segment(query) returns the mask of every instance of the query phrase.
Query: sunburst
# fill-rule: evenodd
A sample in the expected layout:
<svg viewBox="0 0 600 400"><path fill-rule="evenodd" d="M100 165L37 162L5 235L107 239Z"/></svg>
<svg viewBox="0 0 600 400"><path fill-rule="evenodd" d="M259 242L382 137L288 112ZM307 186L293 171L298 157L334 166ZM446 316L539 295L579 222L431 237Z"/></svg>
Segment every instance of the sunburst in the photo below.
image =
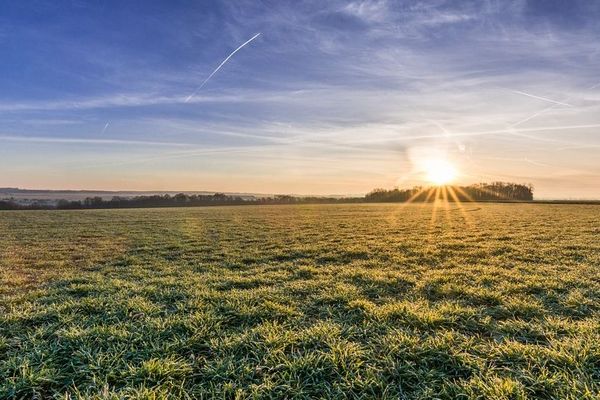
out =
<svg viewBox="0 0 600 400"><path fill-rule="evenodd" d="M458 174L456 169L451 163L446 160L442 159L432 159L424 162L424 166L426 174L426 179L434 185L438 186L447 185L453 182L456 178Z"/></svg>

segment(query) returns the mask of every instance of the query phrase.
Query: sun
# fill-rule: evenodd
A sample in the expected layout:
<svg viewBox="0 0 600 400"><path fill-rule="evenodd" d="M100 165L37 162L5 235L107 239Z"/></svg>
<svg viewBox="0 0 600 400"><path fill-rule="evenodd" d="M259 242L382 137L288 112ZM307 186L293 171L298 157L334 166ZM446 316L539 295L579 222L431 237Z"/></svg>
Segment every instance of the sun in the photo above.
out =
<svg viewBox="0 0 600 400"><path fill-rule="evenodd" d="M424 164L426 175L426 179L431 183L437 186L447 185L453 182L457 175L457 170L452 164L445 160L441 159L434 160L429 160Z"/></svg>

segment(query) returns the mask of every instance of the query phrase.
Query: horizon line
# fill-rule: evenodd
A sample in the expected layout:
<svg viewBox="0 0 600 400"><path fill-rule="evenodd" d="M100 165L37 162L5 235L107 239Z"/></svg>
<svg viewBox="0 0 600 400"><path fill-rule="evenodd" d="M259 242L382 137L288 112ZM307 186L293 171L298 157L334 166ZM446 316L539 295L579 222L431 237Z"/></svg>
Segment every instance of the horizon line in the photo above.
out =
<svg viewBox="0 0 600 400"><path fill-rule="evenodd" d="M364 197L370 192L377 189L392 190L396 189L403 190L410 190L419 187L423 188L446 187L465 187L480 184L489 184L499 182L521 185L527 185L522 183L499 181L492 181L490 182L481 182L466 184L434 185L414 185L410 187L402 187L396 186L388 189L384 188L374 188L369 191L362 193L332 193L320 194L314 193L272 192L232 191L206 190L193 189L187 190L155 189L135 189L131 190L125 189L72 189L26 188L18 187L0 186L0 193L11 190L29 192L49 192L96 193L160 193L164 194L193 193L202 193L211 194L222 193L228 195L269 196L285 195L295 197L344 197L348 198L359 197ZM567 197L538 196L532 201L600 201L600 197Z"/></svg>

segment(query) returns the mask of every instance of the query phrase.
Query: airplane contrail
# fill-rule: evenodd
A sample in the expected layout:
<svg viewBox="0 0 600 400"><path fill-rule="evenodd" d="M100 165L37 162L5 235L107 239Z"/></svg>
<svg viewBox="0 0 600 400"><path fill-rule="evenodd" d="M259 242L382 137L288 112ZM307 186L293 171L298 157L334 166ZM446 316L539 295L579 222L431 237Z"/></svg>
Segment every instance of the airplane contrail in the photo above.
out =
<svg viewBox="0 0 600 400"><path fill-rule="evenodd" d="M570 104L565 103L542 97L530 94L525 92L513 90L512 92L518 94L544 101L559 105L568 106L568 107L572 107L572 105Z"/></svg>
<svg viewBox="0 0 600 400"><path fill-rule="evenodd" d="M518 121L509 125L509 128L514 128L542 114L554 109L556 106L556 104L552 105L539 111L533 114L528 117Z"/></svg>
<svg viewBox="0 0 600 400"><path fill-rule="evenodd" d="M526 122L542 114L552 110L558 105L562 105L567 103L555 102L553 105L539 111L533 114L526 118L509 125L509 128L513 128ZM599 82L587 88L590 89L588 90L594 89L599 86L600 86L600 82ZM564 100L565 102L570 100L574 96L569 96Z"/></svg>
<svg viewBox="0 0 600 400"><path fill-rule="evenodd" d="M185 99L185 103L189 102L198 91L202 89L207 82L220 70L223 66L234 54L240 50L259 36L262 34L259 32L238 47L226 57L212 73L203 81L201 85L197 88Z"/></svg>
<svg viewBox="0 0 600 400"><path fill-rule="evenodd" d="M108 122L107 122L101 132L101 135L105 133L110 123Z"/></svg>

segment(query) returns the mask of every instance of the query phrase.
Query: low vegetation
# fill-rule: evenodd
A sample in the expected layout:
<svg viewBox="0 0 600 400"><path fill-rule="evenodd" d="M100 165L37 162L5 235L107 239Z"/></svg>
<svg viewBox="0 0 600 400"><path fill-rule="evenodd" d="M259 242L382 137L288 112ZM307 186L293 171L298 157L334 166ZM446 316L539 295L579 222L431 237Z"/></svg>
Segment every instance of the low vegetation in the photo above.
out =
<svg viewBox="0 0 600 400"><path fill-rule="evenodd" d="M88 197L82 200L52 200L48 199L40 200L5 198L0 200L0 210L80 209L144 208L155 207L183 207L229 205L319 204L339 204L380 202L433 202L442 198L448 202L495 201L533 201L533 189L531 185L527 185L499 182L488 184L483 183L467 186L454 186L414 187L410 189L376 189L362 197L291 196L291 195L260 196L252 195L243 196L220 193L208 194L191 194L179 193L175 195L165 194L144 195L131 197L123 196L115 196L110 199L105 199L100 196Z"/></svg>
<svg viewBox="0 0 600 400"><path fill-rule="evenodd" d="M396 188L391 190L381 189L375 189L365 196L365 202L433 202L441 198L448 202L496 201L533 201L533 187L528 184L519 184L500 182L493 183L482 183L465 186L458 186L448 185L439 187L415 187L411 189L404 189Z"/></svg>
<svg viewBox="0 0 600 400"><path fill-rule="evenodd" d="M472 204L445 204L435 210L431 204L311 205L109 210L42 211L2 211L0 220L0 399L67 398L113 399L202 398L248 399L252 398L519 399L591 399L600 398L600 208L594 205Z"/></svg>

